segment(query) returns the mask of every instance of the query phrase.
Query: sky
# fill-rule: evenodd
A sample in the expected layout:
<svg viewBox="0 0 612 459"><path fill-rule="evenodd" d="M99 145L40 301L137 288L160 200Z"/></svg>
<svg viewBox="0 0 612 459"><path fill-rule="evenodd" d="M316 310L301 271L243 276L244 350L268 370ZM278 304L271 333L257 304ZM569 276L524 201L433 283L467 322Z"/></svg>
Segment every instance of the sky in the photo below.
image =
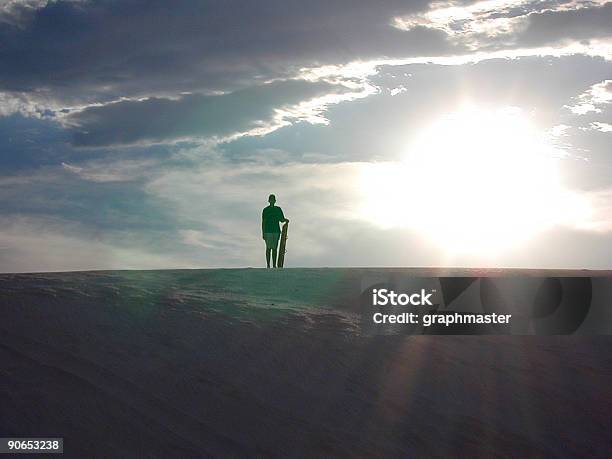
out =
<svg viewBox="0 0 612 459"><path fill-rule="evenodd" d="M0 0L0 272L126 269L261 267L265 262L260 217L270 192L291 222L286 259L287 266L462 266L471 267L612 268L612 2L539 0L432 1L358 0L225 0Z"/></svg>

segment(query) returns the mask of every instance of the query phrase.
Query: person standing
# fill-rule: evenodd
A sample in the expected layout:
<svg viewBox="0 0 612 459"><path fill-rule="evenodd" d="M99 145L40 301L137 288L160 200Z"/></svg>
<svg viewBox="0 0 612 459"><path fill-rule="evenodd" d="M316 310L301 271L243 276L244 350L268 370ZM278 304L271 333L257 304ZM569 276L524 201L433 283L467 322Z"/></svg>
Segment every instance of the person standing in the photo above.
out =
<svg viewBox="0 0 612 459"><path fill-rule="evenodd" d="M277 202L274 194L270 194L268 199L269 205L262 210L262 238L264 239L266 246L266 260L267 268L270 268L270 259L272 259L272 264L275 269L277 266L277 250L281 232L280 227L281 222L287 223L290 221L285 218L282 209L274 204Z"/></svg>

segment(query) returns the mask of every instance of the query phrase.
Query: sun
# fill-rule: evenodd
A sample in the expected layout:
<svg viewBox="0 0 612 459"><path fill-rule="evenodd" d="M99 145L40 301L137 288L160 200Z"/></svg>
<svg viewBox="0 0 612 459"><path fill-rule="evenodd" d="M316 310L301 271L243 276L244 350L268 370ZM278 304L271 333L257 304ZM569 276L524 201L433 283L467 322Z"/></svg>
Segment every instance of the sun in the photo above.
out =
<svg viewBox="0 0 612 459"><path fill-rule="evenodd" d="M442 117L422 132L410 146L403 161L391 163L374 163L364 168L361 183L361 190L364 194L363 216L383 227L404 227L413 228L448 252L495 253L517 246L550 227L577 219L586 211L586 204L563 186L558 167L561 155L517 108L490 110L465 108Z"/></svg>

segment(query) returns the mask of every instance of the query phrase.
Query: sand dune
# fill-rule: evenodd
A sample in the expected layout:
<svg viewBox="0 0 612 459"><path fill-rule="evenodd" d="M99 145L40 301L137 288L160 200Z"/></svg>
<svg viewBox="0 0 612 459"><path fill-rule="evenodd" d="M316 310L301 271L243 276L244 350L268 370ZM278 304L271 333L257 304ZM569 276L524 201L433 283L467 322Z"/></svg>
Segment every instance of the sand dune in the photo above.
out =
<svg viewBox="0 0 612 459"><path fill-rule="evenodd" d="M612 457L610 410L612 406L612 338L608 336L523 337L515 336L364 336L356 322L355 299L362 270L346 269L131 271L0 275L0 436L64 436L65 457L239 457L252 456L451 457ZM441 271L420 271L419 275L441 275ZM469 271L468 275L485 275L491 271ZM535 275L539 273L519 271L508 274Z"/></svg>

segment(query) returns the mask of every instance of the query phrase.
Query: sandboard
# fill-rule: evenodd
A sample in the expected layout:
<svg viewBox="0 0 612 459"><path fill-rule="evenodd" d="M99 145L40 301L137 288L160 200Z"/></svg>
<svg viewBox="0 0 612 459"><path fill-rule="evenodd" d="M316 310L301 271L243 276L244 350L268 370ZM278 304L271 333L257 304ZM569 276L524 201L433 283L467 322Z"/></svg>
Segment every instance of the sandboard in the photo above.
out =
<svg viewBox="0 0 612 459"><path fill-rule="evenodd" d="M284 266L284 261L286 249L286 245L288 226L288 221L283 226L281 233L277 264L278 267L281 268Z"/></svg>

